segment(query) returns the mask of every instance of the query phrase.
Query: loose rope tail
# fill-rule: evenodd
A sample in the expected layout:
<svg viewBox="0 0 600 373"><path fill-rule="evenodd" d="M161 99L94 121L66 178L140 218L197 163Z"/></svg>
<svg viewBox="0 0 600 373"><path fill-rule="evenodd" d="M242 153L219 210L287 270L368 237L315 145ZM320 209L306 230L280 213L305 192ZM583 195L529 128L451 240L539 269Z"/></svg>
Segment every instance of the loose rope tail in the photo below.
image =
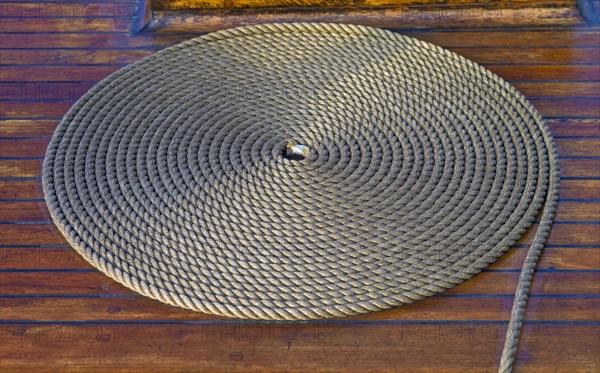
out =
<svg viewBox="0 0 600 373"><path fill-rule="evenodd" d="M546 141L549 151L549 185L540 223L526 257L520 275L511 312L511 314L499 367L499 373L507 373L512 372L513 366L516 356L520 333L522 326L530 287L533 275L546 240L549 234L558 201L559 185L560 176L559 171L558 158L556 152L556 148L550 135L546 133Z"/></svg>

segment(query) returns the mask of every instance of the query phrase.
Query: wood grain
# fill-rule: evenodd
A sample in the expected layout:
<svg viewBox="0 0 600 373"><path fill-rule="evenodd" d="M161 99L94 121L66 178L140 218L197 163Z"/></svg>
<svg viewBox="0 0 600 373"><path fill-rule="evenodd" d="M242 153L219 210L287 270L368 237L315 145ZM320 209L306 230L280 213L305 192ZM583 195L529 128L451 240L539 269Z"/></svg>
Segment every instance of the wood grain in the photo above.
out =
<svg viewBox="0 0 600 373"><path fill-rule="evenodd" d="M582 23L581 17L575 7L503 9L501 12L496 9L489 9L484 5L476 7L470 5L465 7L443 7L439 9L423 6L413 6L406 8L374 8L366 9L344 8L312 8L288 10L284 8L252 9L199 9L192 12L156 11L155 16L145 30L157 33L193 33L214 31L219 29L273 22L316 22L347 23L386 28L400 29L430 27L439 27L456 28L468 26L473 27L509 27L520 26L577 25Z"/></svg>
<svg viewBox="0 0 600 373"><path fill-rule="evenodd" d="M246 324L219 321L211 324L125 324L107 323L83 325L79 324L63 324L21 323L2 325L2 336L5 346L0 352L4 367L9 371L17 369L26 361L31 371L46 370L45 356L53 356L55 364L65 371L98 371L136 369L143 365L148 372L171 370L215 371L220 370L247 372L269 370L274 362L282 364L290 371L394 371L401 367L409 371L484 371L497 364L496 354L501 345L506 325L493 322L472 323L403 323L383 325L365 323L332 325L310 324ZM525 326L523 333L522 352L527 358L518 361L516 369L563 372L571 372L573 360L581 370L593 371L598 363L596 334L600 331L597 325L561 325L539 323Z"/></svg>
<svg viewBox="0 0 600 373"><path fill-rule="evenodd" d="M588 53L580 51L579 47L598 47L599 29L582 29L575 31L570 28L556 28L550 31L537 28L533 31L525 28L515 28L510 30L494 29L486 29L482 30L474 29L449 29L443 30L437 29L422 31L411 29L405 29L399 30L402 34L426 41L448 48L483 48L483 52L475 52L486 58L494 58L492 53L485 54L491 47L496 48L516 47L541 49L550 47L571 49L575 53ZM141 33L132 38L125 30L121 33L111 34L110 37L102 33L83 33L71 32L58 34L45 32L4 34L0 40L0 48L7 49L58 48L87 48L91 49L106 48L163 48L199 35L199 33L177 34L165 34Z"/></svg>
<svg viewBox="0 0 600 373"><path fill-rule="evenodd" d="M233 0L229 1L223 0L153 0L152 5L153 9L162 10L207 9L244 8L291 7L386 7L417 5L421 5L425 2L418 0ZM515 0L511 1L503 0L497 1L493 3L483 0L435 0L427 3L432 7L437 5L450 6L454 5L458 6L483 4L497 8L513 8L521 6L548 6L548 0ZM562 0L558 1L553 1L553 5L558 6L575 6L575 0Z"/></svg>
<svg viewBox="0 0 600 373"><path fill-rule="evenodd" d="M559 161L560 165L560 169L561 177L590 178L600 178L600 159L562 159Z"/></svg>
<svg viewBox="0 0 600 373"><path fill-rule="evenodd" d="M87 18L38 18L34 17L30 18L25 18L18 17L14 18L2 18L2 32L29 32L27 33L47 32L130 32L132 19L114 18L109 17L105 18L97 18L93 17Z"/></svg>
<svg viewBox="0 0 600 373"><path fill-rule="evenodd" d="M40 183L36 181L22 181L0 181L0 200L5 201L26 200L39 199L43 198L43 192Z"/></svg>
<svg viewBox="0 0 600 373"><path fill-rule="evenodd" d="M560 190L560 194L561 198L568 199L583 199L600 200L600 180L561 180Z"/></svg>
<svg viewBox="0 0 600 373"><path fill-rule="evenodd" d="M587 136L592 137L596 137L600 136L600 118L594 119L553 118L546 118L545 121L550 128L554 137L583 137Z"/></svg>
<svg viewBox="0 0 600 373"><path fill-rule="evenodd" d="M513 85L528 98L561 98L565 97L578 98L587 98L600 99L600 83L596 82L579 82L575 83L567 82L558 83L552 82L515 82Z"/></svg>
<svg viewBox="0 0 600 373"><path fill-rule="evenodd" d="M555 27L550 31L542 29L529 29L525 27L507 29L489 29L433 30L429 31L407 30L400 30L404 34L445 47L480 48L491 53L497 47L520 47L524 48L567 47L572 48L577 54L580 47L599 47L597 43L599 32L596 28L591 28L575 31L571 28L565 28Z"/></svg>
<svg viewBox="0 0 600 373"><path fill-rule="evenodd" d="M227 320L225 318L207 314L192 312L160 303L150 299L132 294L131 296L109 297L17 297L0 297L0 306L3 310L3 319L21 321L24 313L38 321L89 321L100 320L125 321L134 319L140 321L185 320ZM360 316L360 320L419 320L467 321L471 320L508 321L513 298L504 296L488 297L464 297L438 296L404 306ZM596 321L599 315L600 300L596 298L589 298L582 295L578 297L541 297L533 296L530 301L529 321ZM359 320L355 315L344 320Z"/></svg>
<svg viewBox="0 0 600 373"><path fill-rule="evenodd" d="M50 138L59 122L59 119L51 120L16 119L8 120L0 120L0 138L21 138L42 137L46 137Z"/></svg>
<svg viewBox="0 0 600 373"><path fill-rule="evenodd" d="M25 179L40 178L42 164L40 160L0 160L0 178L13 179Z"/></svg>
<svg viewBox="0 0 600 373"><path fill-rule="evenodd" d="M153 54L153 50L128 49L84 50L60 49L48 50L20 49L14 50L0 50L0 61L6 65L88 65L107 64L122 65L134 62L146 56Z"/></svg>

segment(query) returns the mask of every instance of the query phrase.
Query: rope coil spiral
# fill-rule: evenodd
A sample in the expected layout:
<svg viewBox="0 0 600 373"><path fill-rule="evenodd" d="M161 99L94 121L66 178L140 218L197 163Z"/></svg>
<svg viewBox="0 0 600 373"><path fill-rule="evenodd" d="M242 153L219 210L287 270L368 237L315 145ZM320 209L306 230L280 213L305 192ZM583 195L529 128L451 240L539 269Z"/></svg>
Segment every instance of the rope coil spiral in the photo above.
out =
<svg viewBox="0 0 600 373"><path fill-rule="evenodd" d="M60 123L46 152L43 175L45 197L54 221L71 245L86 259L110 277L145 295L176 306L225 316L277 320L299 320L342 316L386 309L432 296L464 282L492 263L522 236L543 206L543 214L520 278L500 370L509 371L513 362L529 284L552 221L558 194L558 165L554 141L538 113L512 86L481 66L434 45L386 31L362 26L330 24L269 24L215 32L171 47L125 67L99 83L78 101Z"/></svg>

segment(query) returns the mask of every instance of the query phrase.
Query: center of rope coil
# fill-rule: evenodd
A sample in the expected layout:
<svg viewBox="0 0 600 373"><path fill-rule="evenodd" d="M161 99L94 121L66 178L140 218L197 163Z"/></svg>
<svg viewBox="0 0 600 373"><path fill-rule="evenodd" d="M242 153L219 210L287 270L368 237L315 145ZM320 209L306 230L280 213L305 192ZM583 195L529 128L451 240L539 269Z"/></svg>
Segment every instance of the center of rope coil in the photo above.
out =
<svg viewBox="0 0 600 373"><path fill-rule="evenodd" d="M296 141L291 141L287 143L283 153L283 157L290 160L303 160L308 157L310 151L308 146L301 144Z"/></svg>

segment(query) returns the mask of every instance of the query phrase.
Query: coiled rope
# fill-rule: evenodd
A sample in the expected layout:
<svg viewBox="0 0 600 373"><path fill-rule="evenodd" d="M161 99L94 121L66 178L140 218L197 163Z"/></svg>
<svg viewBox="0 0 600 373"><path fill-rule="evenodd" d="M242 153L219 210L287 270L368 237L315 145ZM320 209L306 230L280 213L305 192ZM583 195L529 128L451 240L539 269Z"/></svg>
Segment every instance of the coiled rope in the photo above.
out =
<svg viewBox="0 0 600 373"><path fill-rule="evenodd" d="M85 258L110 277L147 296L176 306L222 315L255 319L296 320L343 316L390 308L437 294L466 281L493 262L521 237L543 205L543 214L520 277L500 369L509 372L514 359L530 281L553 218L558 193L558 164L553 138L537 112L513 87L491 72L466 59L434 45L386 31L360 26L329 24L270 24L215 32L166 49L118 71L94 87L65 115L48 148L43 171L44 192L52 217L71 245Z"/></svg>

